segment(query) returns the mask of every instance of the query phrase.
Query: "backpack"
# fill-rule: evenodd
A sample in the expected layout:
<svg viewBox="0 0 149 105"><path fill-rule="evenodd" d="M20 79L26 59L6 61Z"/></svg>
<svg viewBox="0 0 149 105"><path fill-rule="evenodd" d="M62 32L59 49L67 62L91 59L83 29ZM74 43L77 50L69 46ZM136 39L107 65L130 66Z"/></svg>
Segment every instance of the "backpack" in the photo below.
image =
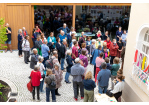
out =
<svg viewBox="0 0 149 105"><path fill-rule="evenodd" d="M47 85L51 88L56 88L56 84L55 81L53 81L50 77L48 78L52 81L51 82L50 84Z"/></svg>
<svg viewBox="0 0 149 105"><path fill-rule="evenodd" d="M56 58L50 58L50 59L46 61L46 67L50 69L52 69L54 65L53 64L53 60Z"/></svg>

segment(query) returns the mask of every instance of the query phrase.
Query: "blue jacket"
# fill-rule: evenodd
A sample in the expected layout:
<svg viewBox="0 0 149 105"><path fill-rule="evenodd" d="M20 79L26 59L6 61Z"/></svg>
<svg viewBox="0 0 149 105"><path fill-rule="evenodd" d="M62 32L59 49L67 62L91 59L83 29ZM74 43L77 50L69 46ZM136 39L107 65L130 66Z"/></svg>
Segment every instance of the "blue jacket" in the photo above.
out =
<svg viewBox="0 0 149 105"><path fill-rule="evenodd" d="M91 91L89 90L93 90L96 86L95 82L93 80L89 79L85 80L84 78L83 82L84 86L85 89Z"/></svg>
<svg viewBox="0 0 149 105"><path fill-rule="evenodd" d="M92 63L93 65L97 64L95 62L96 59L102 51L101 50L95 49L92 53L92 58L93 56L91 64Z"/></svg>
<svg viewBox="0 0 149 105"><path fill-rule="evenodd" d="M56 42L56 41L55 37L50 37L50 35L47 39L48 44L51 38L52 42L54 42L53 47L54 48L55 48Z"/></svg>
<svg viewBox="0 0 149 105"><path fill-rule="evenodd" d="M67 38L66 35L63 35L62 37L61 33L59 36L61 44L63 41L63 39Z"/></svg>
<svg viewBox="0 0 149 105"><path fill-rule="evenodd" d="M68 55L67 54L66 59L68 65L67 68L67 72L70 73L71 69L71 68L73 65L72 61L72 57Z"/></svg>
<svg viewBox="0 0 149 105"><path fill-rule="evenodd" d="M67 26L66 28L66 32L65 29L62 27L61 27L57 29L58 33L61 29L62 30L66 33L63 33L66 35L70 30Z"/></svg>
<svg viewBox="0 0 149 105"><path fill-rule="evenodd" d="M23 49L19 46L23 46L21 45L22 37L19 33L18 35L18 50L22 50Z"/></svg>
<svg viewBox="0 0 149 105"><path fill-rule="evenodd" d="M118 42L119 40L119 38L117 36L121 37L123 33L123 31L119 32L119 31L120 30L116 31L116 38Z"/></svg>
<svg viewBox="0 0 149 105"><path fill-rule="evenodd" d="M111 70L111 65L108 63L106 63L107 65L106 69ZM100 67L100 71L102 69L101 65Z"/></svg>
<svg viewBox="0 0 149 105"><path fill-rule="evenodd" d="M108 86L109 80L109 79L111 76L111 71L107 69L101 69L101 71L99 71L97 78L98 81L98 85L101 86Z"/></svg>

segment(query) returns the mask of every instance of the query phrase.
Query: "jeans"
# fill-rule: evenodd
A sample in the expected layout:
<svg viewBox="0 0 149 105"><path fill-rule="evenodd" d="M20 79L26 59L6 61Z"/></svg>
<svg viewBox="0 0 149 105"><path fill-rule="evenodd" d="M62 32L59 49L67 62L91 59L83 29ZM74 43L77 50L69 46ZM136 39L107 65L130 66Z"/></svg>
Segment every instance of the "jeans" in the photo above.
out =
<svg viewBox="0 0 149 105"><path fill-rule="evenodd" d="M35 41L36 41L33 37L32 39L33 43L33 47L30 49L36 48L35 45Z"/></svg>
<svg viewBox="0 0 149 105"><path fill-rule="evenodd" d="M69 78L68 80L70 73L66 72L65 77L65 81L68 82L69 82Z"/></svg>
<svg viewBox="0 0 149 105"><path fill-rule="evenodd" d="M99 92L100 94L105 93L106 93L108 86L100 86L98 85Z"/></svg>
<svg viewBox="0 0 149 105"><path fill-rule="evenodd" d="M40 81L40 92L43 92L43 88L44 82L44 77L42 81Z"/></svg>
<svg viewBox="0 0 149 105"><path fill-rule="evenodd" d="M94 90L88 90L84 89L84 102L93 102L94 100Z"/></svg>
<svg viewBox="0 0 149 105"><path fill-rule="evenodd" d="M51 90L52 98L52 102L56 102L55 91L55 89L51 89L46 87L46 102L50 102L49 96L50 98L50 92Z"/></svg>
<svg viewBox="0 0 149 105"><path fill-rule="evenodd" d="M40 86L33 86L33 88L32 95L34 100L35 98L35 87L37 90L37 99L39 100L40 99L39 94L39 90Z"/></svg>
<svg viewBox="0 0 149 105"><path fill-rule="evenodd" d="M61 70L64 70L64 62L65 58L61 58Z"/></svg>
<svg viewBox="0 0 149 105"><path fill-rule="evenodd" d="M83 82L79 82L73 81L73 86L74 94L74 98L78 98L78 92L80 86L80 88L81 97L84 97L84 87Z"/></svg>
<svg viewBox="0 0 149 105"><path fill-rule="evenodd" d="M48 55L46 58L45 56L43 61L44 62L42 62L45 68L46 68L46 64L45 63L47 59L48 61L49 57Z"/></svg>

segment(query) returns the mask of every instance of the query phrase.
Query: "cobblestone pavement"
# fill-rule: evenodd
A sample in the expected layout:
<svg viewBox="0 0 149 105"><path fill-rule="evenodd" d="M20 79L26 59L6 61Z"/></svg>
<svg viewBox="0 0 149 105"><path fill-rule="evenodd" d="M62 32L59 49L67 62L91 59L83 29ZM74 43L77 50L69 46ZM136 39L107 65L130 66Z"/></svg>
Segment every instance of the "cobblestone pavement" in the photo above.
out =
<svg viewBox="0 0 149 105"><path fill-rule="evenodd" d="M31 64L25 64L24 62L24 58L19 58L18 53L18 51L13 51L13 53L10 53L9 51L6 53L0 53L0 77L3 77L8 79L13 82L16 87L17 87L18 91L17 101L20 102L33 102L32 98L32 94L28 91L27 86L28 81L29 83L29 78L28 78L31 72L31 70L29 66ZM74 97L72 82L71 84L67 84L64 82L64 78L63 77L62 84L62 85L59 89L59 94L60 92L61 96L56 96L56 101L59 102L75 102L74 98L73 100L73 95ZM42 93L41 95L40 93L41 102L46 102L46 93ZM90 65L89 63L87 70L88 71L92 71L93 73L93 65ZM94 92L95 92L96 95L98 92L98 87L97 84ZM81 100L81 96L79 94L78 101L79 102L83 102L83 100ZM70 75L69 80L72 81L72 76L71 77ZM66 72L65 73L64 71L63 76L64 77ZM45 83L44 85L44 92L45 90ZM51 97L50 95L50 99L51 101Z"/></svg>

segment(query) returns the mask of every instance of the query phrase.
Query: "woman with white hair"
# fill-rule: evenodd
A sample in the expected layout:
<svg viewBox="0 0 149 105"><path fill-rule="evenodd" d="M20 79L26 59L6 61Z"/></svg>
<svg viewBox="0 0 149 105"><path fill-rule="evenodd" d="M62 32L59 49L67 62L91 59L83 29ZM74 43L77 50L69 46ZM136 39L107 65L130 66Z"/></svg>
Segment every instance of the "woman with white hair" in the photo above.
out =
<svg viewBox="0 0 149 105"><path fill-rule="evenodd" d="M38 70L40 69L38 65L35 65L34 68L34 70L32 70L30 75L32 83L33 89L32 93L33 99L34 101L35 99L35 87L37 90L37 98L39 102L40 100L39 92L40 86L40 80L42 80L41 76L41 72Z"/></svg>
<svg viewBox="0 0 149 105"><path fill-rule="evenodd" d="M61 96L60 95L58 92L58 88L62 87L61 86L61 82L63 79L63 74L62 76L63 73L60 67L59 63L55 63L57 64L54 64L54 69L53 67L52 72L55 76L55 84L56 82L55 95Z"/></svg>
<svg viewBox="0 0 149 105"><path fill-rule="evenodd" d="M40 92L44 92L43 89L43 87L45 75L44 72L45 68L42 62L43 62L44 58L45 57L39 56L38 59L37 65L39 66L39 70L41 73L41 77L44 79L41 81L40 82Z"/></svg>
<svg viewBox="0 0 149 105"><path fill-rule="evenodd" d="M19 57L23 57L22 52L22 43L24 38L22 34L22 29L19 29L18 32L18 48L19 52L18 53Z"/></svg>
<svg viewBox="0 0 149 105"><path fill-rule="evenodd" d="M98 38L102 36L100 29L96 34Z"/></svg>
<svg viewBox="0 0 149 105"><path fill-rule="evenodd" d="M27 36L28 34L25 27L22 28L22 33L25 38L26 34Z"/></svg>
<svg viewBox="0 0 149 105"><path fill-rule="evenodd" d="M67 65L67 71L65 77L65 82L69 84L72 82L69 82L69 77L71 69L72 65L73 67L73 63L72 60L73 62L71 55L71 51L69 50L68 49L66 53L67 53L66 59L68 67Z"/></svg>

